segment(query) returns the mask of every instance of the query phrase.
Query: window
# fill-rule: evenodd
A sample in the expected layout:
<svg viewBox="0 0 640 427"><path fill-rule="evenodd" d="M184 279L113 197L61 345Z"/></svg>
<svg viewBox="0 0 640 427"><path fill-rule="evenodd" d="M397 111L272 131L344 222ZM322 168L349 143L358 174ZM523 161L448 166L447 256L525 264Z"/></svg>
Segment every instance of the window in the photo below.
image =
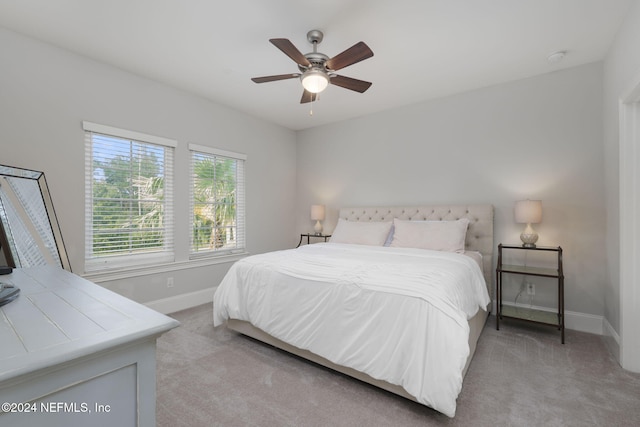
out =
<svg viewBox="0 0 640 427"><path fill-rule="evenodd" d="M190 144L189 149L191 153L191 192L190 196L191 228L191 258L220 255L243 252L245 248L245 230L244 163L246 156L240 154L223 151L197 145Z"/></svg>
<svg viewBox="0 0 640 427"><path fill-rule="evenodd" d="M91 123L83 122L85 131L86 173L85 271L173 261L173 152L177 143L172 140Z"/></svg>

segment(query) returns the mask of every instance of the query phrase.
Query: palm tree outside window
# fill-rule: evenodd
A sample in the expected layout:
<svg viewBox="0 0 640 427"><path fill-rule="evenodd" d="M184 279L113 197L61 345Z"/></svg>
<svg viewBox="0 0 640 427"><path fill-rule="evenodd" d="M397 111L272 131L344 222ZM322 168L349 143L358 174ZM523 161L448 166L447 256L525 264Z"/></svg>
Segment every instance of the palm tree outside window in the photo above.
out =
<svg viewBox="0 0 640 427"><path fill-rule="evenodd" d="M233 253L243 252L245 247L244 226L244 162L246 157L243 155L190 144L192 181L191 190L191 257L204 256L212 256Z"/></svg>

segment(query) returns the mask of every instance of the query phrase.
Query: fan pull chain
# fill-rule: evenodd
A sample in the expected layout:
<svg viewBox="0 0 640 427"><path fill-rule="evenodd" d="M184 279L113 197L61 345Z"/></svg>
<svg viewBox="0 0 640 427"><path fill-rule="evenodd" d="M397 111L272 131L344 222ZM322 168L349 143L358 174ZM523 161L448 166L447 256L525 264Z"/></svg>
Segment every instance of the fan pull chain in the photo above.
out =
<svg viewBox="0 0 640 427"><path fill-rule="evenodd" d="M312 116L313 116L313 104L318 97L319 99L319 94L316 94L315 98L314 95L315 94L311 94L310 110L309 115Z"/></svg>

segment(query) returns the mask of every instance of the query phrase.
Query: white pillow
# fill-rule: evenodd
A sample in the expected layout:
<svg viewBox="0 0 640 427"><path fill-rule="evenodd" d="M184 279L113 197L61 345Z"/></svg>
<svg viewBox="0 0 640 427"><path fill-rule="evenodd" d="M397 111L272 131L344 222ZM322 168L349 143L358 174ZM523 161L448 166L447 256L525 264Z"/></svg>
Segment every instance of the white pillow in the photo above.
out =
<svg viewBox="0 0 640 427"><path fill-rule="evenodd" d="M336 227L329 241L333 243L343 243L380 246L384 244L392 225L391 221L381 222L364 222L348 221L340 218Z"/></svg>
<svg viewBox="0 0 640 427"><path fill-rule="evenodd" d="M468 218L464 218L454 221L407 221L394 218L394 235L390 247L418 248L454 252L463 252L465 247L466 234L469 222Z"/></svg>

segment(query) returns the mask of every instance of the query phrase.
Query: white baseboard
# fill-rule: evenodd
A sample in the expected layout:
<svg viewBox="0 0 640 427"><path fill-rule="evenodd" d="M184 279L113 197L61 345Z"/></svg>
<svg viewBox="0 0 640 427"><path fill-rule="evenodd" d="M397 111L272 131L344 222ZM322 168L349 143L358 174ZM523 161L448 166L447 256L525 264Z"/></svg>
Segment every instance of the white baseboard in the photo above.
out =
<svg viewBox="0 0 640 427"><path fill-rule="evenodd" d="M603 316L599 316L590 314L565 310L565 328L568 329L600 335L604 335L605 333L604 324L605 320ZM531 306L527 304L516 304L503 301L503 305L528 308L550 312L556 312L556 309L545 307L535 306ZM495 308L497 305L496 301L493 301L493 306L494 308L492 314L496 315Z"/></svg>
<svg viewBox="0 0 640 427"><path fill-rule="evenodd" d="M604 335L612 337L615 342L615 343L620 344L620 337L619 335L611 325L606 318L604 320L603 318L604 331Z"/></svg>
<svg viewBox="0 0 640 427"><path fill-rule="evenodd" d="M168 314L194 307L211 302L216 288L216 287L179 295L149 302L144 304L148 307L163 314Z"/></svg>
<svg viewBox="0 0 640 427"><path fill-rule="evenodd" d="M616 360L620 363L620 336L611 325L605 317L603 324L604 324L604 330L605 342L610 351Z"/></svg>
<svg viewBox="0 0 640 427"><path fill-rule="evenodd" d="M591 333L599 335L603 335L603 325L604 317L585 313L569 311L565 311L565 328L578 331Z"/></svg>

